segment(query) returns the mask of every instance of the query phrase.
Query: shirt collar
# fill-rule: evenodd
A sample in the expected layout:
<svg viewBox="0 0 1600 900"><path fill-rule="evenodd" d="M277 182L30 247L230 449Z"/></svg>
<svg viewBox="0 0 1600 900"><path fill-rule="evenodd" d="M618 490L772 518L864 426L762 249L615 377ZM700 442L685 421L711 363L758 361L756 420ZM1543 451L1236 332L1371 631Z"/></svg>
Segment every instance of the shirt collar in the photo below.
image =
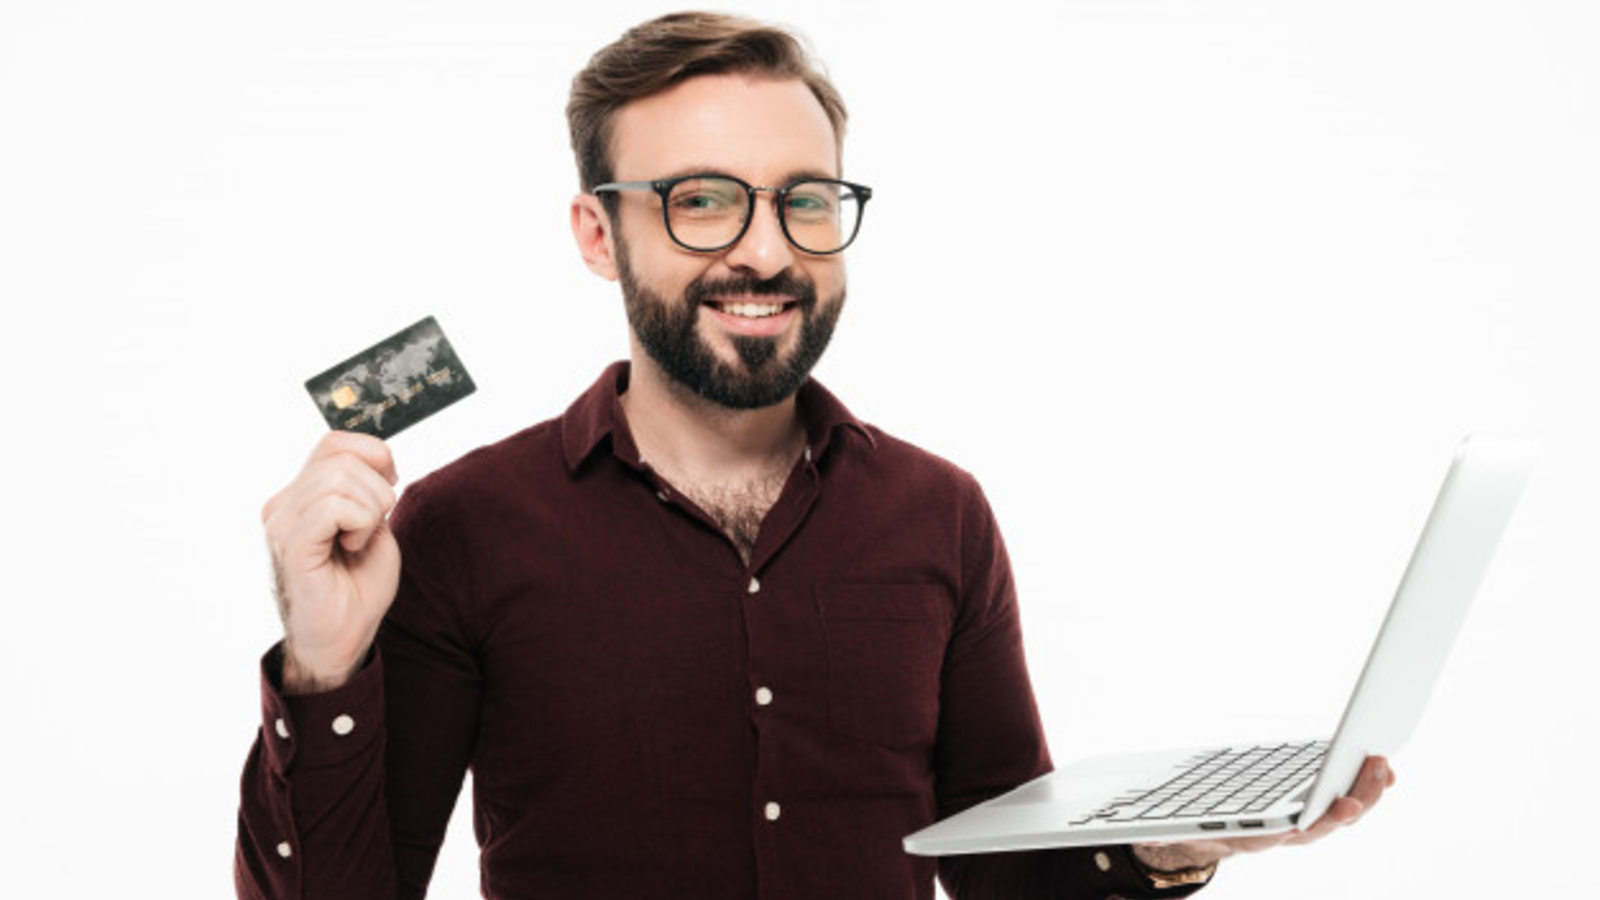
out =
<svg viewBox="0 0 1600 900"><path fill-rule="evenodd" d="M615 456L632 466L639 466L639 456L619 400L628 383L630 363L619 361L609 366L594 384L567 409L561 420L563 447L569 471L576 471L609 436ZM799 390L797 398L808 436L808 446L814 459L820 460L828 448L835 433L852 432L859 435L871 449L876 447L876 441L869 428L861 422L830 392L815 380L808 378Z"/></svg>

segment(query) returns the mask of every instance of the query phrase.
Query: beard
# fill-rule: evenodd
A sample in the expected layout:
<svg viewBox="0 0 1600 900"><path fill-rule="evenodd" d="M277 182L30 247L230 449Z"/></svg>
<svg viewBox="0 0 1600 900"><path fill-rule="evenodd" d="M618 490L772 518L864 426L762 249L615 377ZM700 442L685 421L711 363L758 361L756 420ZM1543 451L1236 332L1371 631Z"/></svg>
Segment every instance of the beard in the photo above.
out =
<svg viewBox="0 0 1600 900"><path fill-rule="evenodd" d="M678 299L669 299L642 285L632 272L626 245L617 234L618 274L630 326L646 353L673 381L709 402L728 409L747 410L769 407L793 396L809 376L830 341L844 302L844 291L820 305L811 279L785 271L765 281L748 275L695 279ZM779 357L779 337L729 336L740 362L736 366L720 360L698 331L698 308L720 296L743 294L778 297L791 304L801 321L797 345L786 357Z"/></svg>

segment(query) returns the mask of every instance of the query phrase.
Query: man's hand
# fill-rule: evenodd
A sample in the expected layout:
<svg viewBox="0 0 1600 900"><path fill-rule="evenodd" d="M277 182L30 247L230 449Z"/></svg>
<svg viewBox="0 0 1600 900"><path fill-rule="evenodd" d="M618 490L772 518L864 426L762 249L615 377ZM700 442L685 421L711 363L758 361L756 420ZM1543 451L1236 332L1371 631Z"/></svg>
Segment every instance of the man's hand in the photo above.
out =
<svg viewBox="0 0 1600 900"><path fill-rule="evenodd" d="M1269 835L1163 844L1138 844L1132 849L1140 861L1153 870L1170 872L1206 866L1237 853L1258 852L1282 845L1307 844L1320 839L1337 829L1354 823L1377 803L1385 791L1395 783L1395 777L1383 757L1369 757L1364 763L1349 794L1336 800L1322 817L1308 829Z"/></svg>
<svg viewBox="0 0 1600 900"><path fill-rule="evenodd" d="M389 449L382 440L366 435L335 431L322 438L295 480L264 504L262 517L273 565L279 609L285 628L283 689L290 694L334 689L346 682L363 661L397 589L401 554L385 518L397 500L392 486L398 481Z"/></svg>

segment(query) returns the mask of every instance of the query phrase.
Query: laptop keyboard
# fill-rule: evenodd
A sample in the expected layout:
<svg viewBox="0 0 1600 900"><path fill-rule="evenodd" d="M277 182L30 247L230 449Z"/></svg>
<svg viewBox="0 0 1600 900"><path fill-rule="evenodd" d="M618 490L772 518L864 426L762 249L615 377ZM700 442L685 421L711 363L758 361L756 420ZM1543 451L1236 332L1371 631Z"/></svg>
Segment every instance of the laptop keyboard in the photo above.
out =
<svg viewBox="0 0 1600 900"><path fill-rule="evenodd" d="M1122 822L1242 814L1264 811L1318 770L1329 744L1326 740L1225 749L1201 753L1188 762L1185 770L1160 785L1130 792L1071 824L1080 825L1095 822Z"/></svg>

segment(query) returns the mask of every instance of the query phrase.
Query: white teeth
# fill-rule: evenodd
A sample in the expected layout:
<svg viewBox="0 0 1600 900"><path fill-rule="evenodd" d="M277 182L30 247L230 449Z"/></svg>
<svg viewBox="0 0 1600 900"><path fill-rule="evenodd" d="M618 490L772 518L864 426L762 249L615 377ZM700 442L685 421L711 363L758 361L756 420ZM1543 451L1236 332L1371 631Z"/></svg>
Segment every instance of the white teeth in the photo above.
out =
<svg viewBox="0 0 1600 900"><path fill-rule="evenodd" d="M734 303L736 304L726 304L721 307L723 311L729 314L742 317L753 318L769 317L777 314L782 311L782 304L777 304Z"/></svg>

